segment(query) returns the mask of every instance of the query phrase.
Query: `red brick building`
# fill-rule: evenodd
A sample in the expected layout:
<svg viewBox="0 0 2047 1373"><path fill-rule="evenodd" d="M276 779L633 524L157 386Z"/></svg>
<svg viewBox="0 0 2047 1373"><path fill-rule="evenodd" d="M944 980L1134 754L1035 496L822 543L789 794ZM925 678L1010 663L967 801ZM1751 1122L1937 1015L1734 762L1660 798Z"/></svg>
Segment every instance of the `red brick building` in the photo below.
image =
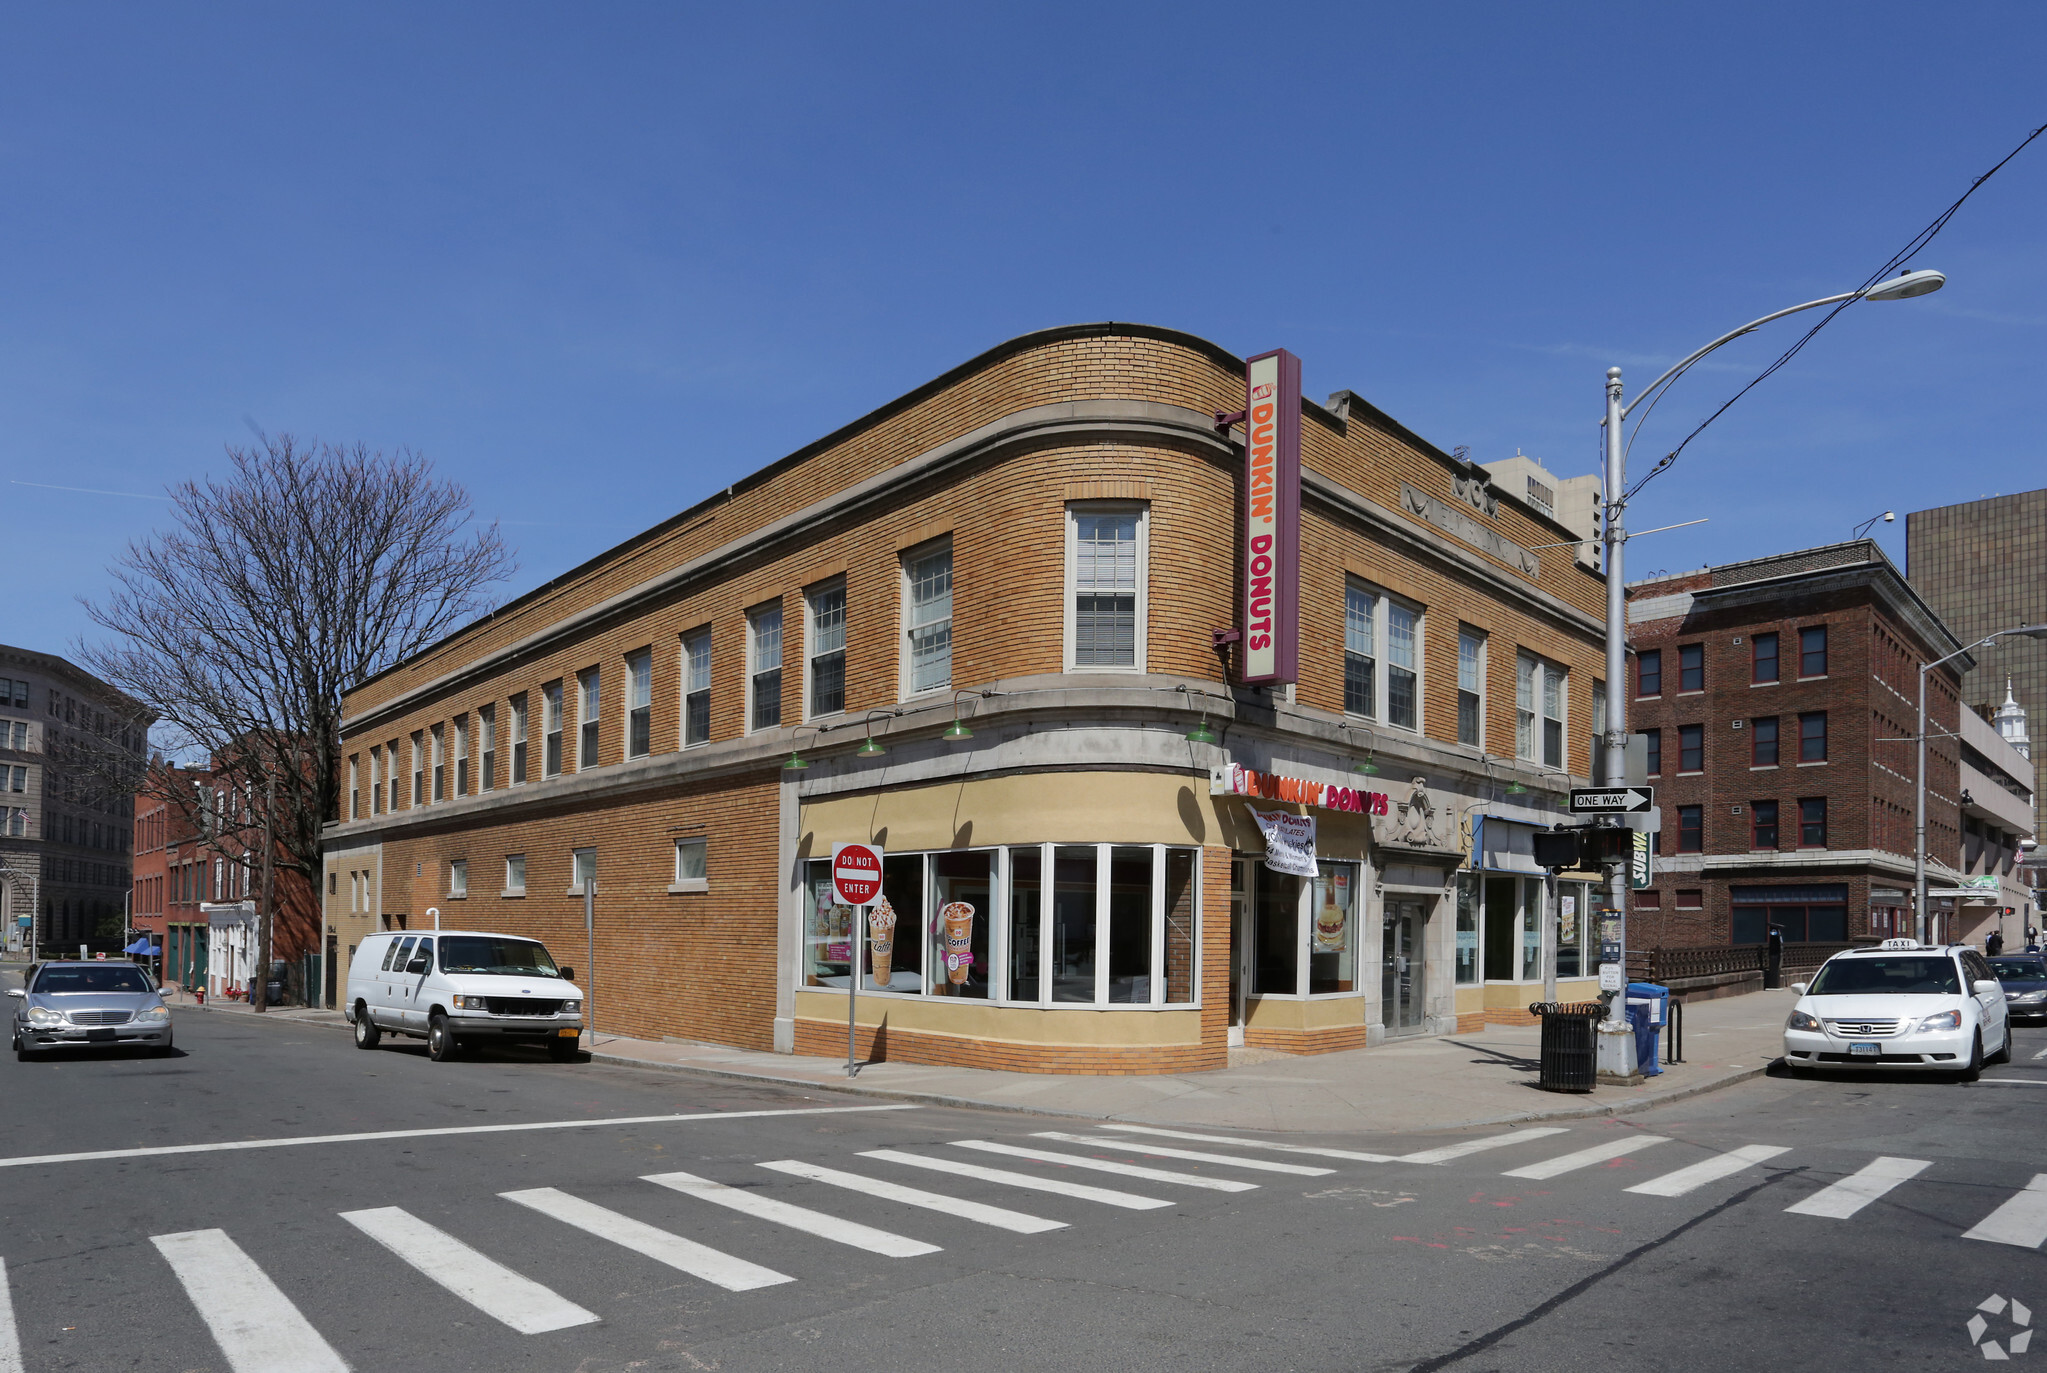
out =
<svg viewBox="0 0 2047 1373"><path fill-rule="evenodd" d="M1653 888L1633 895L1630 937L1639 948L1763 943L1768 926L1781 926L1788 941L1828 943L1912 933L1916 692L1919 666L1961 647L1873 541L1854 541L1634 583L1628 608L1634 672L1630 727L1649 738L1649 772L1663 816ZM1962 848L1957 730L1965 655L1929 674L1927 779L1929 886L1953 887ZM1953 905L1935 901L1935 937L1947 936Z"/></svg>

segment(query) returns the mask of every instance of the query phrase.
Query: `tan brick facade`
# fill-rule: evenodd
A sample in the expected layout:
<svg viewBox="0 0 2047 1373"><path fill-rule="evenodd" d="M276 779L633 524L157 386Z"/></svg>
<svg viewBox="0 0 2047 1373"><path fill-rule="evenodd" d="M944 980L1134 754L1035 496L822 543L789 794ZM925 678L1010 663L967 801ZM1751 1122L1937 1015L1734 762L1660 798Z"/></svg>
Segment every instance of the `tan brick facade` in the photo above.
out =
<svg viewBox="0 0 2047 1373"><path fill-rule="evenodd" d="M1103 1042L1033 1031L1030 1007L992 1006L972 1034L948 1032L937 997L874 1020L862 1043L888 1057L1050 1071L1157 1072L1217 1066L1232 1035L1230 854L1261 851L1241 800L1208 796L1207 768L1222 759L1406 793L1410 775L1439 792L1448 865L1475 805L1533 824L1549 817L1498 793L1515 776L1555 789L1569 779L1515 760L1515 652L1530 651L1568 668L1568 771L1587 772L1593 679L1601 675L1601 583L1559 549L1508 562L1421 517L1406 501L1429 498L1522 550L1570 535L1518 499L1484 491L1482 470L1436 451L1349 393L1304 409L1301 681L1290 694L1230 688L1210 636L1234 622L1240 449L1209 417L1243 406L1242 363L1190 336L1128 326L1084 326L1025 337L981 357L553 581L347 695L343 774L357 779L332 836L335 872L378 874L371 912L351 880L327 898L334 928L427 923L531 933L587 976L581 897L569 893L572 850L598 849L595 1016L601 1030L823 1053L844 1051L845 1017L807 1012L827 991L799 988L800 864L842 840L883 841L893 854L1078 842L1169 844L1200 850L1200 1002L1187 1030L1133 1032L1121 1019L1148 1011L1104 1007ZM1068 504L1125 501L1145 511L1142 658L1128 671L1068 670ZM1423 609L1420 731L1345 719L1343 590L1351 577ZM1366 905L1375 851L1361 828L1342 860L1359 862L1356 1002L1291 1025L1241 1025L1243 1042L1308 1052L1376 1040L1376 907ZM903 555L949 540L952 563L950 688L906 697ZM1016 815L1001 778L1041 775L1169 779L1158 813L1105 813L1086 834L1067 833L1058 803ZM911 846L845 819L834 833L805 827L811 803L949 787L961 812L945 831ZM845 589L845 711L805 721L806 593L840 579ZM748 732L748 615L782 607L781 726ZM1459 624L1488 634L1484 750L1455 742ZM710 739L683 749L684 641L704 629L711 635ZM651 652L649 749L627 758L628 662ZM601 707L594 760L579 756L578 675L597 669ZM562 683L561 775L546 776L542 693ZM708 860L703 891L675 881L675 839L702 837ZM410 741L439 735L444 772L437 801L431 756L414 806ZM512 703L528 701L527 779L511 786ZM1454 1025L1446 964L1431 987L1433 1028ZM956 694L976 736L970 748L941 740ZM1203 711L1227 731L1222 749L1180 739ZM502 895L507 855L524 855L525 893ZM853 756L871 713L883 760ZM485 790L481 719L489 709L497 735ZM1384 783L1348 774L1367 750L1384 766ZM1451 897L1431 919L1447 957ZM466 737L466 792L455 794L457 741ZM468 895L450 895L450 864L466 863ZM398 741L399 805L391 807L390 742ZM1159 1005L1156 1022L1178 1026L1191 1009ZM813 761L803 773L780 767L793 747Z"/></svg>

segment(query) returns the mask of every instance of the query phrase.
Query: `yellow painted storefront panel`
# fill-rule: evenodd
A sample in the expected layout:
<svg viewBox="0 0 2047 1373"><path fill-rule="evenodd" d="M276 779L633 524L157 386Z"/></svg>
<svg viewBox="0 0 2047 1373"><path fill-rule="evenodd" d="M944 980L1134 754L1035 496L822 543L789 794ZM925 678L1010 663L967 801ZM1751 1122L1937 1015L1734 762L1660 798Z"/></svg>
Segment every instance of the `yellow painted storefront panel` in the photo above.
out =
<svg viewBox="0 0 2047 1373"><path fill-rule="evenodd" d="M1247 1003L1247 1025L1255 1029L1320 1029L1354 1026L1364 1023L1366 1002L1364 996L1346 996L1323 999L1300 999L1252 998Z"/></svg>
<svg viewBox="0 0 2047 1373"><path fill-rule="evenodd" d="M946 997L912 998L862 995L856 1013L860 1025L874 1026L886 1021L893 1028L1012 1043L1099 1046L1193 1045L1200 1043L1200 1007L1192 1005L1143 1010L1053 1009L992 1005L980 1001ZM846 1001L842 993L810 989L797 990L795 1011L797 1018L845 1023Z"/></svg>

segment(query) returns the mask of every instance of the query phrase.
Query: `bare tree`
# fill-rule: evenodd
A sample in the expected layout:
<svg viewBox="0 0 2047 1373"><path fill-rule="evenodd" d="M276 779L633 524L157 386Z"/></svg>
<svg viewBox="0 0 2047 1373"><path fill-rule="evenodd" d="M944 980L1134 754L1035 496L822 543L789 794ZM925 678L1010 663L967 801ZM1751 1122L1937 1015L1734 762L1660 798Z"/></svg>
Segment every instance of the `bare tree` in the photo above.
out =
<svg viewBox="0 0 2047 1373"><path fill-rule="evenodd" d="M268 829L278 870L298 874L315 894L320 887L322 824L338 815L342 691L405 659L491 606L488 588L510 576L515 564L495 525L476 526L465 489L435 477L430 461L405 449L388 456L359 445L300 444L284 434L247 449L229 447L226 475L171 486L172 528L131 544L112 568L113 594L85 608L109 639L79 646L80 660L154 713L158 746L232 780L249 810L262 803L268 813L231 828L209 813L214 794L167 769L139 768L134 754L108 751L108 767L124 790L155 794L224 857L255 875L266 860L256 844L223 842L228 830ZM270 910L259 921L259 988L268 971Z"/></svg>

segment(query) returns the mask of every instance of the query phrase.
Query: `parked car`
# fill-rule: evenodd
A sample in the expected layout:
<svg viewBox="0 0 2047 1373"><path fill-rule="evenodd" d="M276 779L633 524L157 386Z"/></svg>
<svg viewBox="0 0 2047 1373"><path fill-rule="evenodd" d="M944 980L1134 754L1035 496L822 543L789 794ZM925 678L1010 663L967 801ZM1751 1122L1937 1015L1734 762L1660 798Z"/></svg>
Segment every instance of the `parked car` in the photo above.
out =
<svg viewBox="0 0 2047 1373"><path fill-rule="evenodd" d="M544 1042L555 1062L571 1062L579 1055L584 994L573 983L573 969L558 966L541 942L526 937L492 932L448 931L374 934L359 944L349 970L344 1013L353 1026L357 1047L373 1050L386 1033L426 1039L431 1059L445 1062L468 1044L487 1042Z"/></svg>
<svg viewBox="0 0 2047 1373"><path fill-rule="evenodd" d="M2047 1018L2047 957L2036 953L2000 956L1987 959L1988 963L2004 990L2010 1016L2014 1018Z"/></svg>
<svg viewBox="0 0 2047 1373"><path fill-rule="evenodd" d="M22 988L9 988L6 996L17 1001L11 1019L11 1044L21 1061L64 1049L111 1047L143 1047L167 1056L174 1047L170 1013L154 983L142 969L128 962L97 961L50 961L29 968Z"/></svg>
<svg viewBox="0 0 2047 1373"><path fill-rule="evenodd" d="M1810 983L1792 983L1797 1001L1784 1030L1784 1059L1793 1074L1819 1067L1929 1070L1956 1073L1964 1080L1974 1080L1984 1064L2008 1062L2011 1050L2005 992L1980 952L1968 945L1923 946L1913 939L1890 939L1875 947L1851 949L1829 958Z"/></svg>

